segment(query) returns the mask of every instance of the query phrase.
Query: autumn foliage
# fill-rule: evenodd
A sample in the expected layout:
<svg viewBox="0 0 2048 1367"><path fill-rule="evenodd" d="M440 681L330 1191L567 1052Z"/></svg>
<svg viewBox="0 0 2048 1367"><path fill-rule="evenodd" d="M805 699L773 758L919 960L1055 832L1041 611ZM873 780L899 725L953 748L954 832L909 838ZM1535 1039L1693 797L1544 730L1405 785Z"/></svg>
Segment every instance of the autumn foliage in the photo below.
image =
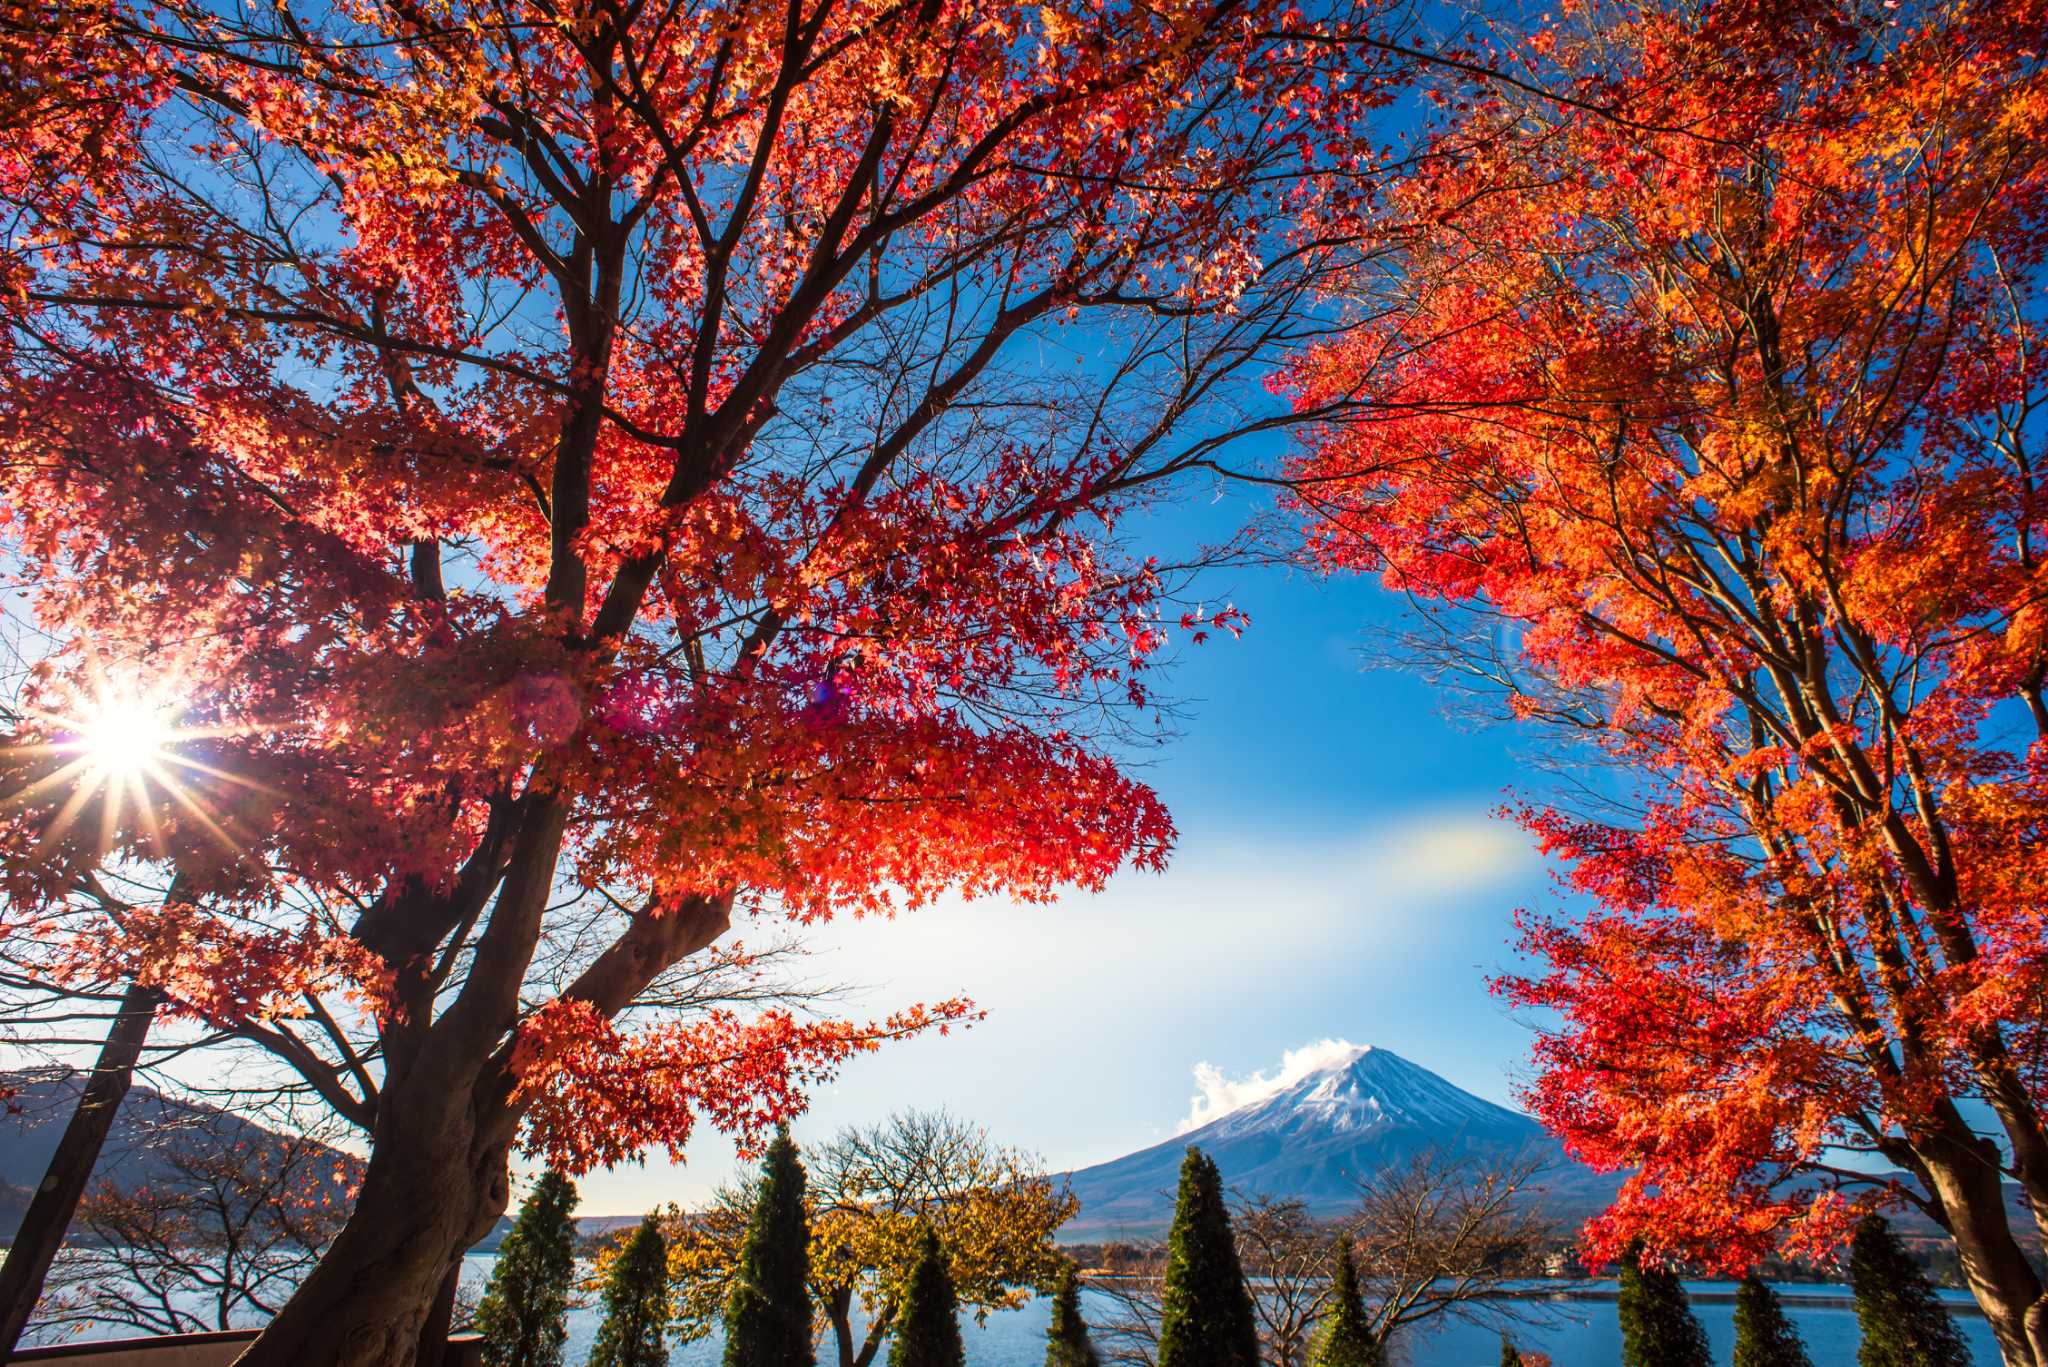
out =
<svg viewBox="0 0 2048 1367"><path fill-rule="evenodd" d="M1035 1157L993 1143L985 1131L946 1113L911 1111L841 1133L805 1152L802 1169L796 1169L793 1148L784 1167L773 1146L762 1178L745 1189L726 1188L700 1211L668 1211L669 1271L676 1304L676 1333L687 1342L710 1333L724 1315L728 1346L737 1341L732 1316L738 1306L761 1318L758 1268L784 1259L776 1274L785 1283L798 1276L807 1290L799 1313L808 1341L813 1303L820 1341L838 1367L872 1367L902 1322L928 1237L937 1239L952 1299L978 1317L1018 1308L1055 1284L1065 1264L1054 1238L1079 1207L1063 1180L1047 1175ZM766 1215L776 1215L782 1227L767 1226L784 1241L795 1231L807 1241L800 1254L762 1244L759 1230ZM793 1172L803 1188L801 1203L792 1205L787 1196ZM779 1303L768 1318L788 1317L793 1307Z"/></svg>
<svg viewBox="0 0 2048 1367"><path fill-rule="evenodd" d="M2010 1364L2048 1363L2048 1306L2021 1250L2039 1238L2008 1221L2003 1182L2048 1212L2048 734L2041 339L2048 218L2048 13L2035 3L1875 6L1748 0L1711 6L1583 7L1515 39L1504 79L1447 90L1430 166L1399 197L1415 236L1394 294L1362 280L1382 320L1295 366L1286 381L1304 405L1355 395L1366 407L1315 432L1293 471L1312 553L1330 568L1372 570L1420 604L1414 643L1440 677L1586 742L1612 766L1577 802L1520 810L1586 914L1525 919L1523 947L1538 967L1501 988L1542 1027L1532 1106L1582 1159L1634 1173L1589 1237L1610 1258L1632 1239L1733 1272L1779 1245L1801 1254L1835 1250L1871 1203L1909 1198L1951 1231ZM1905 1174L1896 1193L1836 1164L1846 1149Z"/></svg>
<svg viewBox="0 0 2048 1367"><path fill-rule="evenodd" d="M56 975L161 985L167 1017L237 1041L365 1131L372 1149L356 1218L248 1356L253 1363L402 1363L447 1265L496 1218L514 1143L571 1172L688 1138L700 1117L758 1144L827 1070L883 1040L971 1018L955 1000L860 1024L775 1012L656 1013L663 977L692 956L729 955L731 921L887 913L956 893L1036 899L1164 860L1174 829L1153 792L1118 770L1103 734L1146 705L1145 667L1176 619L1197 632L1218 619L1173 607L1174 574L1123 545L1118 519L1218 450L1217 387L1272 362L1358 224L1374 162L1363 119L1385 96L1367 8L1316 17L1268 0L1084 3L361 3L245 7L110 0L9 6L0 19L0 187L9 226L0 250L0 535L45 643L7 751L1 861L16 939L51 947ZM94 750L99 718L153 713L167 736L115 765ZM160 871L161 900L95 897L95 868ZM1024 360L1085 346L1080 366Z"/></svg>

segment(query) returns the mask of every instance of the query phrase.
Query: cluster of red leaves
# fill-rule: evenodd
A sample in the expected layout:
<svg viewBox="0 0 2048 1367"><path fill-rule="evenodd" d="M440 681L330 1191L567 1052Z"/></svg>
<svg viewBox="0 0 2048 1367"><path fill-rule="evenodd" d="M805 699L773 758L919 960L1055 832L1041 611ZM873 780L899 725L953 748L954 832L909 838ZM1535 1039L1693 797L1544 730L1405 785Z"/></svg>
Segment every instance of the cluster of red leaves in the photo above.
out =
<svg viewBox="0 0 2048 1367"><path fill-rule="evenodd" d="M70 919L32 917L5 927L8 935L50 939L56 948L49 965L60 979L82 983L131 981L160 990L183 1013L222 1029L304 1015L307 995L331 990L349 999L355 1008L376 1016L391 1011L390 968L345 935L306 924L283 930L237 925L225 918L194 916L188 906L169 905L125 907L117 925L100 919L80 926Z"/></svg>
<svg viewBox="0 0 2048 1367"><path fill-rule="evenodd" d="M867 1023L804 1019L778 1008L747 1019L723 1010L626 1030L578 1001L553 1001L521 1025L509 1064L525 1114L524 1148L553 1167L576 1174L635 1159L658 1144L680 1161L699 1114L736 1139L743 1153L757 1153L774 1130L803 1110L806 1090L830 1078L844 1061L889 1041L980 1019L982 1013L962 998L913 1008Z"/></svg>
<svg viewBox="0 0 2048 1367"><path fill-rule="evenodd" d="M1417 226L1405 296L1374 326L1305 358L1284 380L1304 409L1363 394L1371 412L1317 433L1295 471L1311 549L1331 569L1368 569L1421 601L1472 678L1500 680L1511 713L1589 739L1618 764L1608 796L1636 818L1588 821L1541 807L1521 813L1593 913L1524 922L1523 948L1543 967L1499 986L1546 1024L1531 1105L1582 1159L1635 1173L1591 1240L1606 1255L1633 1238L1734 1271L1786 1240L1801 1253L1829 1248L1880 1190L1837 1190L1826 1169L1847 1145L1909 1170L1969 1146L1961 1101L1988 1104L2013 1173L2032 1181L2048 1103L2048 773L2047 501L2036 476L2048 397L2037 365L2048 231L2048 11L2035 3L1862 8L1819 0L1748 1L1575 13L1533 36L1528 76L1558 99L1485 89L1458 100L1438 158L1400 197Z"/></svg>

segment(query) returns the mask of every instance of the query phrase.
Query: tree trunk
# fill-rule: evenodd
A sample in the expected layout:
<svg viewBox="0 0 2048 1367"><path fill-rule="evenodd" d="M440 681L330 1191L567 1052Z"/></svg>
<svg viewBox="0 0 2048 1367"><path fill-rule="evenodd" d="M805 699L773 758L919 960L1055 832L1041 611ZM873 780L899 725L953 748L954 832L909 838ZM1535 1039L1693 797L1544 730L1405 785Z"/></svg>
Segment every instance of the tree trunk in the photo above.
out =
<svg viewBox="0 0 2048 1367"><path fill-rule="evenodd" d="M833 1329L839 1367L854 1367L855 1356L850 1317L850 1310L852 1294L850 1286L834 1289L828 1308L828 1317Z"/></svg>
<svg viewBox="0 0 2048 1367"><path fill-rule="evenodd" d="M417 1367L422 1336L454 1264L495 1222L509 1200L509 1124L491 1112L480 1118L470 1087L445 1089L436 1097L408 1087L402 1097L387 1096L358 1202L342 1232L284 1307L237 1361L238 1367Z"/></svg>
<svg viewBox="0 0 2048 1367"><path fill-rule="evenodd" d="M2029 1332L2030 1315L2042 1301L2042 1286L2014 1235L2007 1209L2000 1167L1988 1141L1973 1138L1962 1145L1940 1144L1936 1153L1922 1155L1946 1218L1969 1288L1991 1327L2005 1367L2048 1367L2048 1357L2036 1345L2037 1336ZM1957 1149L1975 1150L1958 1157Z"/></svg>
<svg viewBox="0 0 2048 1367"><path fill-rule="evenodd" d="M427 1316L421 1333L416 1367L443 1367L462 1270L462 1259L460 1253L447 1270L433 1306Z"/></svg>
<svg viewBox="0 0 2048 1367"><path fill-rule="evenodd" d="M156 989L131 982L123 995L109 1033L70 1120L0 1268L0 1362L10 1360L39 1299L50 1267L60 1248L120 1106L130 1088L136 1066L163 995Z"/></svg>

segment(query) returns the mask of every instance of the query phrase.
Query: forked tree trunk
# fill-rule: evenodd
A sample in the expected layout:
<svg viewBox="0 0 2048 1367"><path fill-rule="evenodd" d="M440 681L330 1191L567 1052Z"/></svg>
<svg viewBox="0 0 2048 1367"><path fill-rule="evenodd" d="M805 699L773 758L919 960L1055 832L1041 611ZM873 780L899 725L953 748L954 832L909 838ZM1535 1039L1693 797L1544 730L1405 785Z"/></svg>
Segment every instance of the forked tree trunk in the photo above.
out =
<svg viewBox="0 0 2048 1367"><path fill-rule="evenodd" d="M464 1087L442 1094L437 1105L413 1092L404 1102L388 1098L357 1202L346 1225L303 1284L237 1362L237 1367L417 1367L422 1337L453 1264L491 1227L508 1204L508 1146L495 1114L479 1122L471 1092Z"/></svg>
<svg viewBox="0 0 2048 1367"><path fill-rule="evenodd" d="M123 995L109 1033L71 1117L0 1268L0 1363L10 1360L38 1302L49 1270L64 1240L105 1141L133 1079L133 1074L163 995L156 989L131 982Z"/></svg>
<svg viewBox="0 0 2048 1367"><path fill-rule="evenodd" d="M528 805L489 925L477 942L469 977L453 1002L435 1018L433 982L419 975L419 958L399 968L401 1009L384 1035L387 1074L373 1124L371 1154L351 1217L312 1271L237 1362L238 1367L416 1367L422 1335L452 1265L492 1227L509 1202L509 1150L519 1121L500 1045L518 1021L518 989L537 942L567 813L567 804L551 796Z"/></svg>

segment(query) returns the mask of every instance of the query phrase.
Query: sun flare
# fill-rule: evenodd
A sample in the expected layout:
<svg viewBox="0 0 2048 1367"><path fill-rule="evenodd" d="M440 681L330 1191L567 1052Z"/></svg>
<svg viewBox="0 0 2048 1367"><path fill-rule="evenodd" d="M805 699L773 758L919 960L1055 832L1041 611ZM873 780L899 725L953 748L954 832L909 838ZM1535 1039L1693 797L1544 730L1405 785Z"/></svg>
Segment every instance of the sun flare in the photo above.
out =
<svg viewBox="0 0 2048 1367"><path fill-rule="evenodd" d="M110 677L68 709L28 713L46 729L42 740L12 747L12 758L33 766L26 784L0 796L5 805L50 803L44 826L44 840L53 840L82 825L97 828L103 848L117 843L124 828L146 848L160 847L167 813L233 850L241 848L230 838L209 788L254 786L217 762L204 741L232 733L215 726L194 725L178 684L157 680L152 687Z"/></svg>
<svg viewBox="0 0 2048 1367"><path fill-rule="evenodd" d="M179 736L173 710L159 701L140 697L104 698L81 719L78 752L95 771L108 778L131 779L159 772Z"/></svg>

